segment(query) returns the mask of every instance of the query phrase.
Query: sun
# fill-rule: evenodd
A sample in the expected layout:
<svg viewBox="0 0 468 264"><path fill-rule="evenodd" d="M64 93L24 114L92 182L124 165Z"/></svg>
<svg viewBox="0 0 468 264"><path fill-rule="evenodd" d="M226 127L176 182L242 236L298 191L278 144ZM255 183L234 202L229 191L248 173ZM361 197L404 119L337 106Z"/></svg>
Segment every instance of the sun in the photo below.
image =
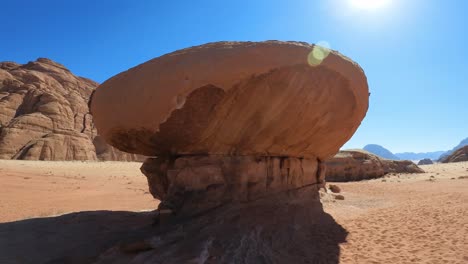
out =
<svg viewBox="0 0 468 264"><path fill-rule="evenodd" d="M349 0L351 6L358 9L369 10L374 10L381 9L389 5L391 1L392 0Z"/></svg>

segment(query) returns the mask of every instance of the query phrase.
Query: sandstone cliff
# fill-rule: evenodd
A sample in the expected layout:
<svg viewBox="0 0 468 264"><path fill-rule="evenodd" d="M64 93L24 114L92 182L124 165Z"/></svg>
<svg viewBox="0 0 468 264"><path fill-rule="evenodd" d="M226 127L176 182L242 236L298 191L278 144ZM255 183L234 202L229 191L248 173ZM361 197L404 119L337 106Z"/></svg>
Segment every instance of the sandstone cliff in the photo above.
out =
<svg viewBox="0 0 468 264"><path fill-rule="evenodd" d="M48 59L42 58L23 65L12 62L0 62L0 159L55 160L134 160L137 156L119 151L104 143L98 138L88 106L89 97L98 84L88 79L76 76L62 65Z"/></svg>

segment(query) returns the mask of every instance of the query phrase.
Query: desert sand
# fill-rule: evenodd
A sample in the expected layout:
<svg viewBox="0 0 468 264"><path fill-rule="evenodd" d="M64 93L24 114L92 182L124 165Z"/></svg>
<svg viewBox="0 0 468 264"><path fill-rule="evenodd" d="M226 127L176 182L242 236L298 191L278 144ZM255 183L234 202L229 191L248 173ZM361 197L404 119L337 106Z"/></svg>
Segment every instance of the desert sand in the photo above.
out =
<svg viewBox="0 0 468 264"><path fill-rule="evenodd" d="M340 263L468 263L468 166L468 162L427 165L420 166L428 173L420 174L395 174L379 179L358 182L336 183L341 189L346 200L334 200L332 194L325 194L322 200L325 209L348 233L345 243L340 244ZM0 173L2 177L0 199L0 226L11 224L6 222L55 216L79 211L98 210L108 210L142 211L156 209L157 201L149 194L146 179L139 171L140 163L110 162L60 162L16 161L2 160L0 164ZM27 255L27 246L20 251ZM19 221L27 224L34 222Z"/></svg>
<svg viewBox="0 0 468 264"><path fill-rule="evenodd" d="M468 263L468 162L457 163L426 165L420 167L427 172L422 174L396 174L380 179L358 182L338 183L346 200L334 202L330 199L324 199L324 210L348 231L347 242L341 244L340 263Z"/></svg>
<svg viewBox="0 0 468 264"><path fill-rule="evenodd" d="M14 221L22 219L60 215L72 212L95 210L122 210L133 211L154 210L159 202L153 198L149 192L146 178L139 170L141 163L133 162L100 162L38 161L0 160L0 223Z"/></svg>

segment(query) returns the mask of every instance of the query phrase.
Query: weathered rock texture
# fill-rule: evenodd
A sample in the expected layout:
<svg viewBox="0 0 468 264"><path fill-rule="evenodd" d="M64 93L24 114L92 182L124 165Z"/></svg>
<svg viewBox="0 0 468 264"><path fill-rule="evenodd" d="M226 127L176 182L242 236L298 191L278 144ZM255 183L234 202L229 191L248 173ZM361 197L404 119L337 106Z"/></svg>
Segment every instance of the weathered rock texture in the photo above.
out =
<svg viewBox="0 0 468 264"><path fill-rule="evenodd" d="M443 163L460 162L464 161L468 161L468 145L455 150L451 155L445 157L441 160Z"/></svg>
<svg viewBox="0 0 468 264"><path fill-rule="evenodd" d="M429 165L434 163L431 159L425 158L427 159L423 159L418 162L418 165Z"/></svg>
<svg viewBox="0 0 468 264"><path fill-rule="evenodd" d="M98 84L88 79L75 76L62 65L47 59L41 58L36 61L22 65L11 62L0 62L0 159L56 160L134 160L136 155L121 152L104 143L99 139L90 114L89 115L88 101L91 94Z"/></svg>
<svg viewBox="0 0 468 264"><path fill-rule="evenodd" d="M368 107L368 89L366 77L359 66L333 50L319 66L309 66L308 57L314 46L306 43L270 41L265 42L223 42L209 44L177 51L152 60L117 75L106 81L96 90L91 103L91 111L100 135L113 146L125 151L149 156L194 154L287 156L325 159L334 155L339 149L354 133L364 117Z"/></svg>
<svg viewBox="0 0 468 264"><path fill-rule="evenodd" d="M378 178L390 173L423 173L425 172L411 161L400 161L383 159L366 151L360 150L347 150L345 151L341 151L331 159L326 162L326 181L335 182L340 182L355 181Z"/></svg>
<svg viewBox="0 0 468 264"><path fill-rule="evenodd" d="M264 197L307 186L321 187L324 183L325 171L320 161L287 157L222 156L187 156L171 160L158 158L148 159L143 165L141 170L148 178L150 190L154 197L161 200L160 208L176 210L179 215L194 215L220 206L224 204L235 202L248 202Z"/></svg>
<svg viewBox="0 0 468 264"><path fill-rule="evenodd" d="M172 222L168 231L163 232L143 246L148 252L124 257L116 247L102 256L102 263L115 263L119 259L141 263L301 263L318 260L320 252L311 248L318 243L312 234L316 223L322 221L323 211L318 198L318 191L324 184L324 160L334 155L354 133L366 114L369 96L366 77L360 67L334 50L319 64L309 65L310 53L318 47L304 43L269 41L265 42L224 42L208 44L179 51L154 59L113 77L98 87L91 100L91 112L100 135L113 146L124 151L158 157L147 159L141 169L148 179L151 193L160 200L161 221L166 222L167 211L171 213ZM181 229L184 239L174 238Z"/></svg>

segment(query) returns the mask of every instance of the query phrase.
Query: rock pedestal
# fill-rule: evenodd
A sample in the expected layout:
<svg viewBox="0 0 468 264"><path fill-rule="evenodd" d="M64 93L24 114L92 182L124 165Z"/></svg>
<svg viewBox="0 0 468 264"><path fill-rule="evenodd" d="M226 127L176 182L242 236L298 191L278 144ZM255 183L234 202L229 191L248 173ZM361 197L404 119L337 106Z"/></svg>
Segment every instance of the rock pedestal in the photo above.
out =
<svg viewBox="0 0 468 264"><path fill-rule="evenodd" d="M184 156L169 158L148 158L140 170L147 176L150 190L154 197L161 200L159 208L172 210L179 215L195 215L225 204L240 202L250 202L260 198L274 195L280 193L309 186L317 189L324 185L325 172L323 163L316 159L309 159L286 157L221 156L213 155L205 156Z"/></svg>

